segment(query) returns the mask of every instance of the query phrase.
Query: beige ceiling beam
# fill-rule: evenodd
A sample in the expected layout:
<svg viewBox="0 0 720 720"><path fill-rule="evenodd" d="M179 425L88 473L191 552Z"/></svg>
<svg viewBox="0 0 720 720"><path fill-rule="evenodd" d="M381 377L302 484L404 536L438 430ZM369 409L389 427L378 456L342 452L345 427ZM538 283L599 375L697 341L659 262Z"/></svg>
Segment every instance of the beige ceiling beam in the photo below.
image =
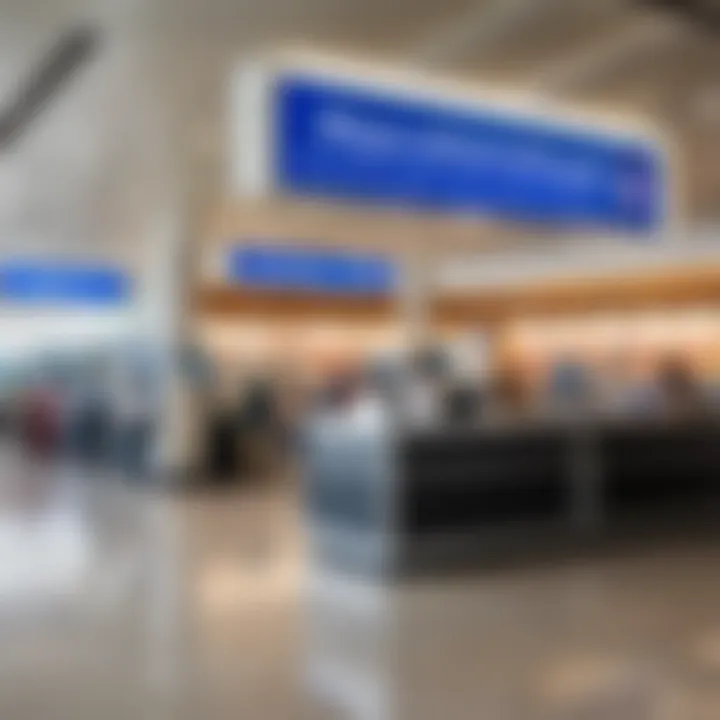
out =
<svg viewBox="0 0 720 720"><path fill-rule="evenodd" d="M471 51L486 50L500 42L512 31L521 25L528 22L529 18L546 6L552 0L487 0L473 5L468 11L452 18L444 25L410 49L409 55L415 63L440 67L460 60Z"/></svg>
<svg viewBox="0 0 720 720"><path fill-rule="evenodd" d="M628 62L658 48L673 44L685 37L685 29L679 24L670 19L651 15L635 17L632 21L626 23L579 50L567 53L552 61L531 77L528 82L529 86L544 93L563 94L583 89L592 83L626 66Z"/></svg>

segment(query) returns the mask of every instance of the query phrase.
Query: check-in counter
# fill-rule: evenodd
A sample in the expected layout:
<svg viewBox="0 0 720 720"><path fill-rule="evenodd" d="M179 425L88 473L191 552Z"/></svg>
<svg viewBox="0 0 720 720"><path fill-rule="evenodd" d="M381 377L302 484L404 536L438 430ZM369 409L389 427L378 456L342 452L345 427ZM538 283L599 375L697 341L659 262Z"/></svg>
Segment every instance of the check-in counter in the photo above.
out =
<svg viewBox="0 0 720 720"><path fill-rule="evenodd" d="M605 421L589 423L551 422L459 428L400 429L389 426L357 427L339 422L319 422L309 433L305 471L308 522L313 553L320 562L372 572L395 574L491 562L508 557L522 557L678 530L684 532L720 523L720 424L715 419L692 422Z"/></svg>

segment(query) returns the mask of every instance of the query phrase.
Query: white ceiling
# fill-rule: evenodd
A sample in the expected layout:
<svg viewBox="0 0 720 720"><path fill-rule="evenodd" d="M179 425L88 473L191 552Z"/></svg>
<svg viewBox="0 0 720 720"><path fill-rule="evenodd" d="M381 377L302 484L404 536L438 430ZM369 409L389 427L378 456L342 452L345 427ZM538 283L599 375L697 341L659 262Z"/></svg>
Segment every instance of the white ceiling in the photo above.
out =
<svg viewBox="0 0 720 720"><path fill-rule="evenodd" d="M12 96L13 87L47 43L71 24L91 18L102 26L106 38L99 55L52 104L12 152L0 155L0 244L46 247L72 244L113 246L134 236L147 214L181 178L188 203L201 212L221 194L226 148L225 78L238 57L256 47L288 40L419 64L454 74L526 85L582 102L646 113L675 132L686 155L693 218L720 218L720 44L717 37L649 11L631 0L363 0L54 0L4 0L0 28L0 104Z"/></svg>

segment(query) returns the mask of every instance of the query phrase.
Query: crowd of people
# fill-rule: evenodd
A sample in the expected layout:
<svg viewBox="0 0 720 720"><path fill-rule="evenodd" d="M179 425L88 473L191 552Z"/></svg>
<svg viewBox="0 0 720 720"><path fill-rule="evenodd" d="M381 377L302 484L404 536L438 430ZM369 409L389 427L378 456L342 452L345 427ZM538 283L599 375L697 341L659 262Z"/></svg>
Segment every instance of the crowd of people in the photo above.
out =
<svg viewBox="0 0 720 720"><path fill-rule="evenodd" d="M531 377L517 363L479 363L477 372L459 371L449 347L438 345L401 357L348 364L318 376L310 384L276 367L272 373L258 369L233 378L233 382L221 388L208 360L200 377L195 371L190 378L203 402L195 407L202 436L198 469L210 476L234 477L244 473L260 476L274 473L291 461L301 441L304 424L311 418L326 415L365 422L389 418L406 424L467 425L488 422L543 421L558 417L619 417L641 419L707 417L718 407L718 394L681 354L659 357L654 370L641 379L627 372L627 363L619 356L605 365L602 372L572 354L556 357L543 375ZM61 451L91 462L111 462L135 477L146 470L161 413L157 381L143 364L126 368L122 377L102 371L91 364L82 372L71 377L60 373L44 373L25 383L12 399L3 404L4 425L37 453L48 457Z"/></svg>
<svg viewBox="0 0 720 720"><path fill-rule="evenodd" d="M653 370L641 378L627 372L627 363L618 356L601 371L571 354L554 359L542 376L531 376L519 366L498 363L495 368L485 368L475 375L456 372L449 352L439 346L418 352L408 361L394 370L370 367L347 372L329 380L322 405L366 415L371 411L387 413L409 424L447 423L452 424L506 421L547 420L555 418L595 418L664 419L687 419L707 417L720 407L718 388L703 379L686 358L679 354L670 354L658 358Z"/></svg>
<svg viewBox="0 0 720 720"><path fill-rule="evenodd" d="M74 363L53 358L29 362L25 372L3 393L2 404L4 434L18 441L38 457L50 459L60 456L75 458L92 465L110 462L132 474L142 472L151 439L158 405L157 383L147 368L135 363L113 363L101 356L74 358Z"/></svg>

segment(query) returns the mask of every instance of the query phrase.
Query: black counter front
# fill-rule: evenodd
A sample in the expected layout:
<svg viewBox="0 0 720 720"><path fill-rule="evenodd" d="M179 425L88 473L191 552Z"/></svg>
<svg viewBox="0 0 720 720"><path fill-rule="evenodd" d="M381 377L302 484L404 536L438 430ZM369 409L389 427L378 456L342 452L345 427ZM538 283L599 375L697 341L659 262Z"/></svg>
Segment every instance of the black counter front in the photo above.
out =
<svg viewBox="0 0 720 720"><path fill-rule="evenodd" d="M392 574L420 568L440 568L491 560L510 554L530 555L553 545L562 548L639 533L712 526L720 516L720 425L714 421L694 422L605 422L588 424L561 422L459 429L393 429L389 424L366 428L330 422L311 431L306 464L307 512L313 550L321 561Z"/></svg>

